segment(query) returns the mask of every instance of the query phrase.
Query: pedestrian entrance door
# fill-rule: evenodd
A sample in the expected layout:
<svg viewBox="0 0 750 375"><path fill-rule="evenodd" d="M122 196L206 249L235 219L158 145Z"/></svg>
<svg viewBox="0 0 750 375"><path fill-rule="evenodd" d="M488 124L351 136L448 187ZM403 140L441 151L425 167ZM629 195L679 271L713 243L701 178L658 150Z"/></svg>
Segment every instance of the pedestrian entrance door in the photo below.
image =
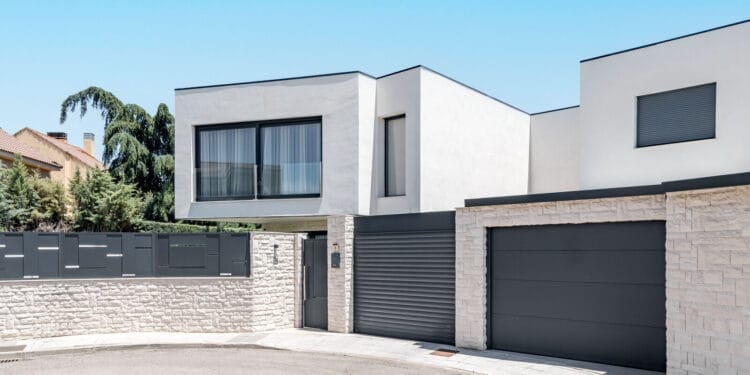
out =
<svg viewBox="0 0 750 375"><path fill-rule="evenodd" d="M303 312L304 326L309 327L323 329L327 329L328 325L327 310L327 239L307 239L303 241L303 265L304 287L304 295Z"/></svg>

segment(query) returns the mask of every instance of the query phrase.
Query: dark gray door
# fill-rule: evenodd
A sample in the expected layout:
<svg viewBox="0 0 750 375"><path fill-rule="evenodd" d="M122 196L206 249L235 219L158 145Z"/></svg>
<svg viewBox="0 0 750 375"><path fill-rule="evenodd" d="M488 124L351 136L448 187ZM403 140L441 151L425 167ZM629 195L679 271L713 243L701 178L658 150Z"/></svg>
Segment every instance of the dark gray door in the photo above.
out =
<svg viewBox="0 0 750 375"><path fill-rule="evenodd" d="M661 221L649 222L634 222L510 227L492 229L490 235L490 294L489 344L492 348L664 371L666 365L665 224Z"/></svg>
<svg viewBox="0 0 750 375"><path fill-rule="evenodd" d="M305 239L303 243L304 289L304 299L303 308L304 326L314 328L327 329L328 325L327 308L327 243L326 239Z"/></svg>
<svg viewBox="0 0 750 375"><path fill-rule="evenodd" d="M355 218L354 279L354 326L355 332L415 340L448 343L454 343L455 320L455 229L453 212L380 216Z"/></svg>

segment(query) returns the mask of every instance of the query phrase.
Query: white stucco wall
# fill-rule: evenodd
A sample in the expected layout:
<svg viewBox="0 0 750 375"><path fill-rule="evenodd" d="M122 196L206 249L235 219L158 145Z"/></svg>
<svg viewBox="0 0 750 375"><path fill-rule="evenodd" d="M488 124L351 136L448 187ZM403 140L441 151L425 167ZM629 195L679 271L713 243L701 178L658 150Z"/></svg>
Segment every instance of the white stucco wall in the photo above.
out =
<svg viewBox="0 0 750 375"><path fill-rule="evenodd" d="M530 143L530 156L529 193L537 193L556 192L577 190L579 186L579 107L573 107L532 115L530 121L531 130Z"/></svg>
<svg viewBox="0 0 750 375"><path fill-rule="evenodd" d="M420 212L420 150L423 145L420 144L420 68L415 68L377 79L376 113L372 161L373 165L371 207L371 215ZM405 196L385 197L384 172L385 149L384 144L384 133L385 119L393 116L405 115L406 138L405 157L405 180L406 190Z"/></svg>
<svg viewBox="0 0 750 375"><path fill-rule="evenodd" d="M359 205L358 212L362 214L369 213L371 209L372 199L374 189L373 180L373 170L375 166L373 161L375 136L375 128L377 124L376 117L376 105L377 85L376 80L366 76L362 75L359 78L359 125L357 130L359 139L359 151L358 155L359 173L358 177L359 197L362 197L358 201Z"/></svg>
<svg viewBox="0 0 750 375"><path fill-rule="evenodd" d="M421 212L448 210L463 206L465 198L526 194L528 190L529 146L529 115L427 69L419 69L421 73L420 128L420 183L421 198L420 206Z"/></svg>
<svg viewBox="0 0 750 375"><path fill-rule="evenodd" d="M664 181L748 171L750 164L750 148L746 145L750 136L750 106L747 99L750 95L750 23L745 23L648 47L581 63L581 157L580 161L581 189L651 184ZM636 96L697 85L716 82L717 88L716 139L705 140L641 148L636 148Z"/></svg>
<svg viewBox="0 0 750 375"><path fill-rule="evenodd" d="M365 88L365 97L371 100L373 95L373 79L357 73L209 88L182 90L176 91L175 104L175 127L176 213L177 218L194 218L207 219L300 216L321 216L360 212L360 195L363 191L360 170L363 163L357 156L365 144L360 142L358 130L367 124L361 124L361 113L371 111L369 107L360 105L360 84ZM322 116L322 192L320 198L233 201L215 202L195 202L194 159L194 126L201 125L307 117Z"/></svg>

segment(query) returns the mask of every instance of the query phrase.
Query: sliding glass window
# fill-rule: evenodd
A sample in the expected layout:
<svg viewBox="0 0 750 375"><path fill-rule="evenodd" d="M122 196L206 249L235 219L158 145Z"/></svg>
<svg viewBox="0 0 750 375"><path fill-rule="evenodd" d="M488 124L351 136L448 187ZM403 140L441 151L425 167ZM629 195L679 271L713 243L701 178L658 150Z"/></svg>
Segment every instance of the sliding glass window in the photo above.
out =
<svg viewBox="0 0 750 375"><path fill-rule="evenodd" d="M255 195L256 141L256 127L225 127L202 127L197 132L198 159L197 166L197 200L246 199L253 199Z"/></svg>
<svg viewBox="0 0 750 375"><path fill-rule="evenodd" d="M251 123L226 126L199 126L196 131L197 147L197 200L268 199L274 198L319 197L321 192L321 173L322 155L321 122L319 118L307 120L297 120Z"/></svg>
<svg viewBox="0 0 750 375"><path fill-rule="evenodd" d="M306 196L319 196L321 183L321 130L320 121L291 124L277 124L260 127L261 161L261 171L262 169L260 192L263 197Z"/></svg>

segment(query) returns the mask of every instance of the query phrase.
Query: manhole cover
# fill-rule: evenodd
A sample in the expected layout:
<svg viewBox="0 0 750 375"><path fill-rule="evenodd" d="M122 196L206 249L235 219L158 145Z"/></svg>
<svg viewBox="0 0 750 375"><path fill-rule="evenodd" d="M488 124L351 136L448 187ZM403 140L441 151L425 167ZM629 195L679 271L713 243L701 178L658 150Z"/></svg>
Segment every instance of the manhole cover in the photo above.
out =
<svg viewBox="0 0 750 375"><path fill-rule="evenodd" d="M444 348L440 348L430 353L433 355L444 357L450 357L459 352L458 350L448 349Z"/></svg>

